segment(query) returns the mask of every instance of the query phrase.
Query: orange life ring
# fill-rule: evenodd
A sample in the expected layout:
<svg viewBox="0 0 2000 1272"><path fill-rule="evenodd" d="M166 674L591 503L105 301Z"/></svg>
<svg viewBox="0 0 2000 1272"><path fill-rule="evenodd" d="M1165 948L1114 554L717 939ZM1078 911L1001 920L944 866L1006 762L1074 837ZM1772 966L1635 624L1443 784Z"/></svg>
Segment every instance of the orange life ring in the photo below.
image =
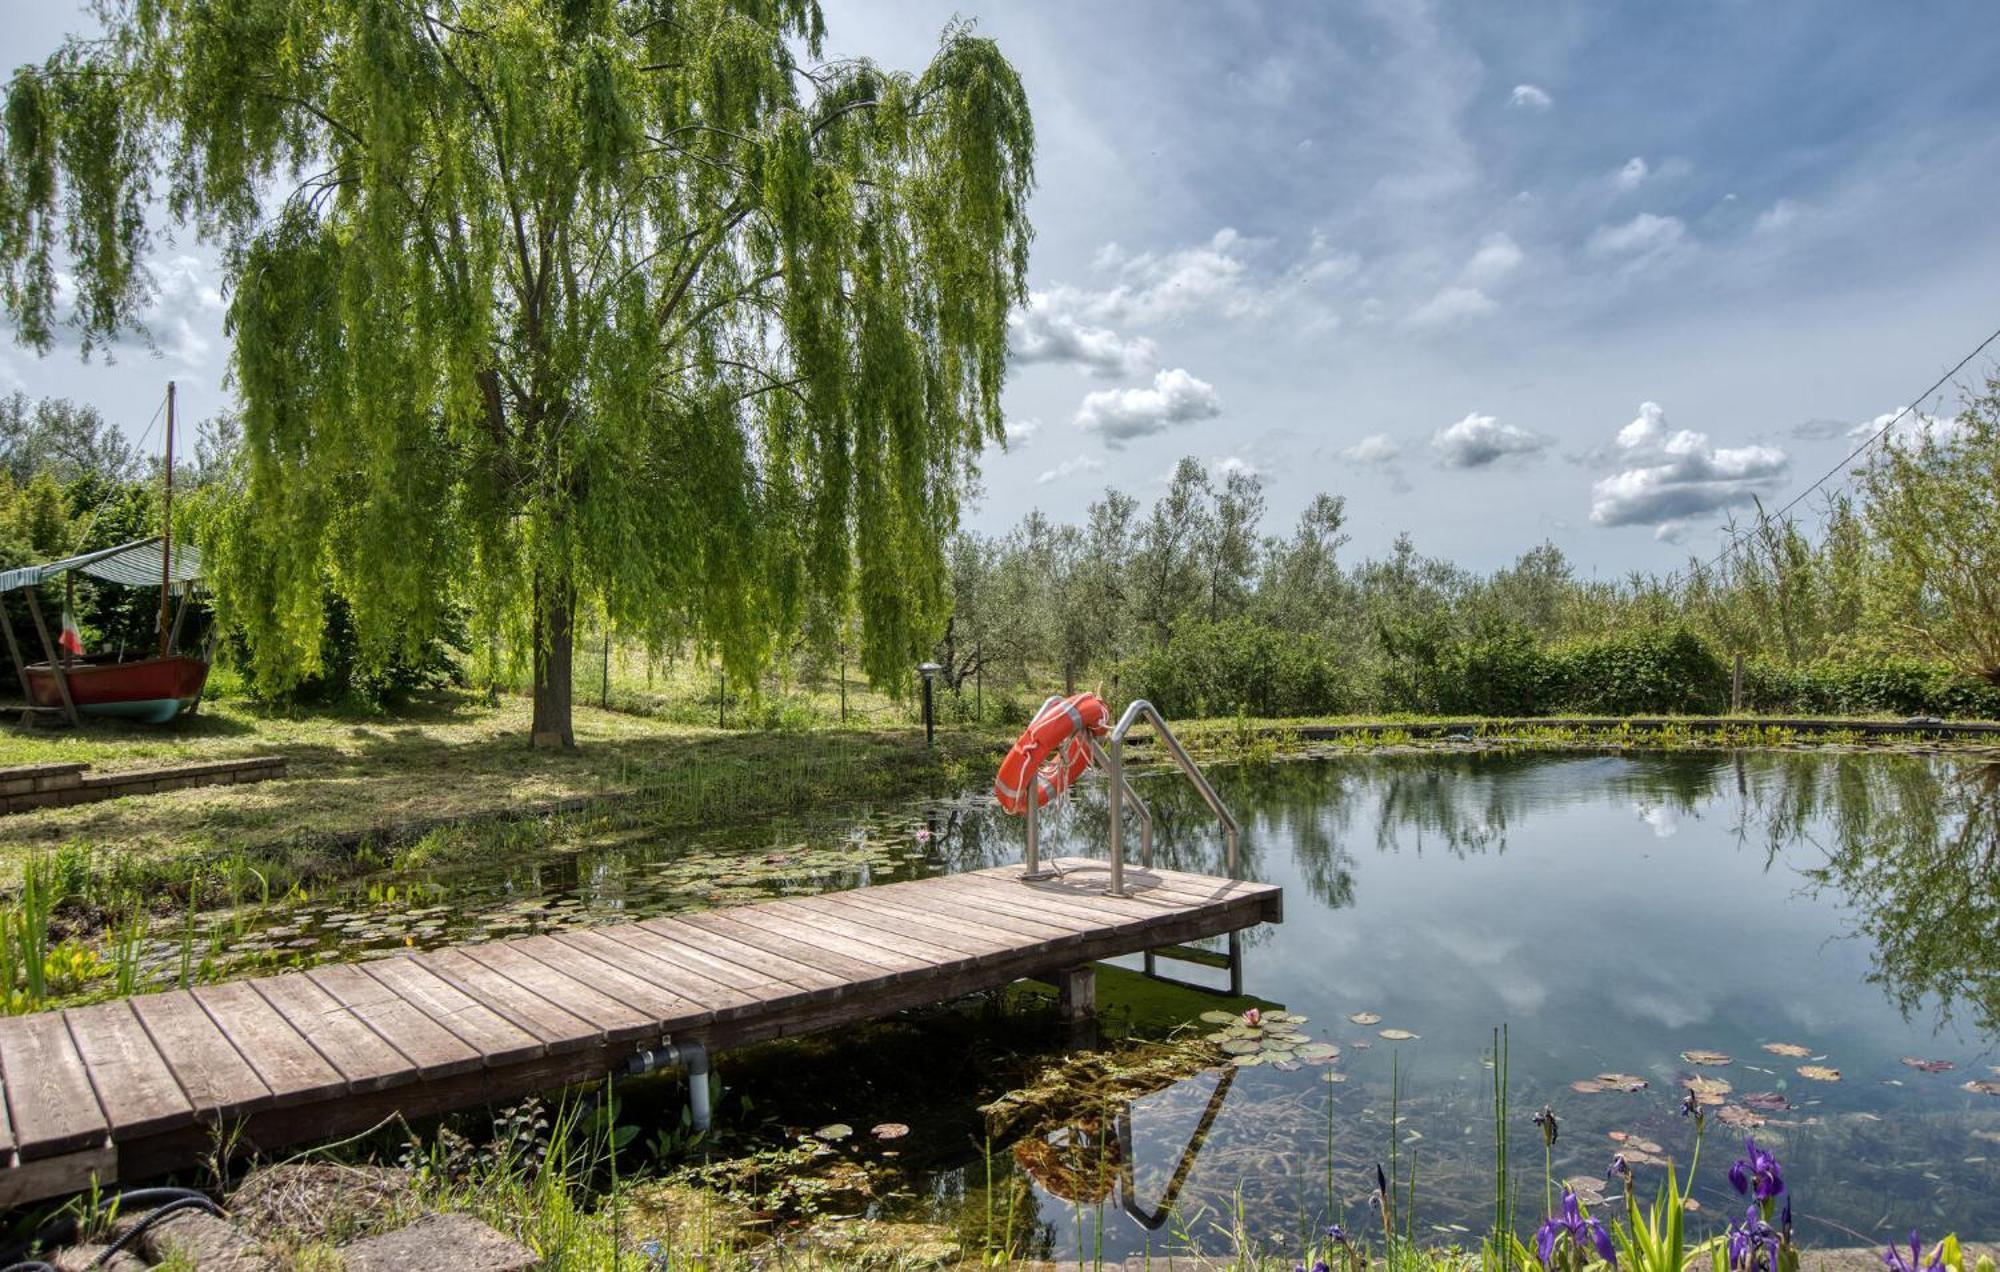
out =
<svg viewBox="0 0 2000 1272"><path fill-rule="evenodd" d="M1110 709L1096 694L1085 692L1050 703L1046 709L1037 714L1003 760L994 782L994 793L1004 811L1019 814L1026 808L1026 791L1032 780L1038 809L1067 789L1089 766L1091 755L1078 732L1101 736L1110 729Z"/></svg>

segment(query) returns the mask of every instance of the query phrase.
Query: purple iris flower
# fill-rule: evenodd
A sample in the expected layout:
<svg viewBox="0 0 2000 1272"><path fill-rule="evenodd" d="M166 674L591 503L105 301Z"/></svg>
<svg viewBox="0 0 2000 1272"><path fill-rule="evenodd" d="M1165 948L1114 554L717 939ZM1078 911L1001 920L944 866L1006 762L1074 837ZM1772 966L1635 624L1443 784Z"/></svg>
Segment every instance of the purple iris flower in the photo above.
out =
<svg viewBox="0 0 2000 1272"><path fill-rule="evenodd" d="M1325 1236L1337 1246L1346 1247L1350 1244L1349 1238L1341 1224L1336 1223L1328 1227Z"/></svg>
<svg viewBox="0 0 2000 1272"><path fill-rule="evenodd" d="M1922 1261L1922 1246L1917 1229L1911 1229L1909 1245L1909 1256L1906 1260L1899 1248L1890 1245L1883 1257L1883 1261L1890 1272L1939 1272L1942 1267L1942 1251L1937 1252L1927 1264Z"/></svg>
<svg viewBox="0 0 2000 1272"><path fill-rule="evenodd" d="M1544 1268L1552 1268L1558 1242L1566 1238L1574 1250L1583 1251L1587 1240L1605 1262L1615 1267L1617 1262L1616 1251L1608 1232L1600 1221L1583 1214L1578 1200L1573 1190L1566 1188L1557 1214L1551 1215L1536 1232L1537 1255Z"/></svg>
<svg viewBox="0 0 2000 1272"><path fill-rule="evenodd" d="M1738 1159L1729 1169L1728 1178L1740 1195L1753 1195L1759 1203L1769 1202L1786 1191L1777 1159L1768 1150L1760 1149L1753 1138L1746 1137L1745 1144L1746 1157Z"/></svg>
<svg viewBox="0 0 2000 1272"><path fill-rule="evenodd" d="M1607 1171L1607 1179L1614 1179L1629 1183L1632 1178L1632 1170L1623 1154L1619 1153L1614 1155Z"/></svg>
<svg viewBox="0 0 2000 1272"><path fill-rule="evenodd" d="M1780 1246L1779 1232L1764 1219L1755 1205L1747 1208L1742 1222L1729 1224L1726 1236L1726 1246L1730 1268L1738 1272L1752 1272L1760 1266L1768 1271L1777 1269Z"/></svg>
<svg viewBox="0 0 2000 1272"><path fill-rule="evenodd" d="M1311 1272L1330 1272L1329 1265L1323 1261L1317 1261L1312 1266ZM1295 1264L1295 1272L1307 1272L1306 1266L1303 1263Z"/></svg>

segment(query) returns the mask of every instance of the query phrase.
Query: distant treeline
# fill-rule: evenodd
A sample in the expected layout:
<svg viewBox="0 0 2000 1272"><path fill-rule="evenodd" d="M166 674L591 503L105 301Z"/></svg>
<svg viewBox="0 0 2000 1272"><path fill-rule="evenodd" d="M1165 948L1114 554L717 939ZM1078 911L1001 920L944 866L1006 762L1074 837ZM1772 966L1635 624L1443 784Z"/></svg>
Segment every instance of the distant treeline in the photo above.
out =
<svg viewBox="0 0 2000 1272"><path fill-rule="evenodd" d="M1345 562L1344 500L1321 493L1286 533L1268 534L1260 479L1241 470L1213 476L1195 458L1181 460L1165 493L1150 506L1110 489L1072 526L1033 513L1002 537L962 533L953 546L954 615L936 649L948 687L1046 684L1051 678L1149 698L1171 714L1288 716L1388 712L1515 714L1719 711L1730 706L1734 655L1745 655L1744 705L1759 711L2000 716L2000 380L1959 414L1885 445L1856 476L1853 492L1828 497L1811 525L1761 515L1736 529L1740 547L1713 564L1697 558L1667 576L1635 574L1612 582L1579 577L1560 549L1545 543L1489 575L1421 554L1406 533L1384 557Z"/></svg>

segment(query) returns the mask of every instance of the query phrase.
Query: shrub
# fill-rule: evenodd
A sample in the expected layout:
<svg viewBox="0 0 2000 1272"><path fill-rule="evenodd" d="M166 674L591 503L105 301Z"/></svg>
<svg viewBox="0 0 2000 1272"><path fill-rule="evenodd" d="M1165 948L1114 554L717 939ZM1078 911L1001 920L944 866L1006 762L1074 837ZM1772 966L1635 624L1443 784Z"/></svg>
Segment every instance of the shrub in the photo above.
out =
<svg viewBox="0 0 2000 1272"><path fill-rule="evenodd" d="M1894 656L1865 659L1824 659L1792 667L1762 659L1748 662L1745 674L1745 706L1754 711L1842 715L1934 715L1942 717L2000 717L2000 687L1942 664Z"/></svg>
<svg viewBox="0 0 2000 1272"><path fill-rule="evenodd" d="M1550 711L1551 659L1526 629L1508 626L1449 646L1442 658L1436 709L1443 713L1506 716L1546 714Z"/></svg>
<svg viewBox="0 0 2000 1272"><path fill-rule="evenodd" d="M1620 634L1560 646L1549 652L1550 709L1599 714L1698 713L1719 711L1728 704L1729 672L1716 652L1685 627L1662 630Z"/></svg>
<svg viewBox="0 0 2000 1272"><path fill-rule="evenodd" d="M1189 625L1177 631L1164 647L1147 651L1125 664L1120 686L1130 698L1145 698L1169 716L1202 717L1242 713L1262 717L1336 714L1349 709L1352 694L1329 646L1297 639L1245 618Z"/></svg>

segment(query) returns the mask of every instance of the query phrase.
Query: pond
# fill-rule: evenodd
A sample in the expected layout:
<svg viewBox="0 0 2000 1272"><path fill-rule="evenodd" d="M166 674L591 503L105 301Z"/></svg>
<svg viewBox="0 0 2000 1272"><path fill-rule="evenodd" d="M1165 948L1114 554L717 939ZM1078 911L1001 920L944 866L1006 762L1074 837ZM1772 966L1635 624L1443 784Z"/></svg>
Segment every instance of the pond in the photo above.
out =
<svg viewBox="0 0 2000 1272"><path fill-rule="evenodd" d="M977 1107L1061 1056L1059 1043L1014 1000L822 1042L816 1062L751 1057L724 1078L754 1096L767 1133L833 1120L909 1122L910 1137L865 1163L875 1177L853 1209L975 1228L1006 1206L1017 1251L1113 1258L1185 1244L1280 1243L1337 1216L1366 1225L1377 1161L1415 1187L1414 1228L1446 1242L1484 1229L1494 1213L1494 1030L1506 1027L1512 1169L1525 1229L1543 1205L1542 1143L1529 1117L1546 1101L1559 1115L1553 1175L1601 1181L1611 1153L1624 1149L1649 1197L1667 1156L1686 1163L1694 1126L1678 1112L1686 1084L1699 1079L1708 1127L1696 1197L1714 1226L1741 1210L1723 1177L1746 1132L1778 1147L1809 1245L1877 1244L1912 1227L1992 1241L2000 1224L2000 765L1912 755L1811 752L1555 754L1471 752L1319 758L1214 772L1244 826L1244 874L1285 886L1286 922L1247 935L1247 991L1342 1052L1334 1065L1232 1067L1147 1083L1130 1102L1081 1101L1072 1128L1046 1123L985 1149ZM1019 860L1020 825L974 794L829 830L768 825L733 840L663 841L634 826L579 854L448 876L378 880L346 892L204 920L201 938L223 961L352 956ZM1163 774L1140 779L1159 824L1158 864L1219 873L1220 838L1181 782ZM1102 853L1104 811L1089 790L1045 822L1051 852ZM1157 1030L1160 1007L1188 1022L1215 1004L1200 994L1168 994L1126 1014ZM1121 978L1104 990L1112 1020L1121 1013ZM946 1054L950 1076L912 1070Z"/></svg>

